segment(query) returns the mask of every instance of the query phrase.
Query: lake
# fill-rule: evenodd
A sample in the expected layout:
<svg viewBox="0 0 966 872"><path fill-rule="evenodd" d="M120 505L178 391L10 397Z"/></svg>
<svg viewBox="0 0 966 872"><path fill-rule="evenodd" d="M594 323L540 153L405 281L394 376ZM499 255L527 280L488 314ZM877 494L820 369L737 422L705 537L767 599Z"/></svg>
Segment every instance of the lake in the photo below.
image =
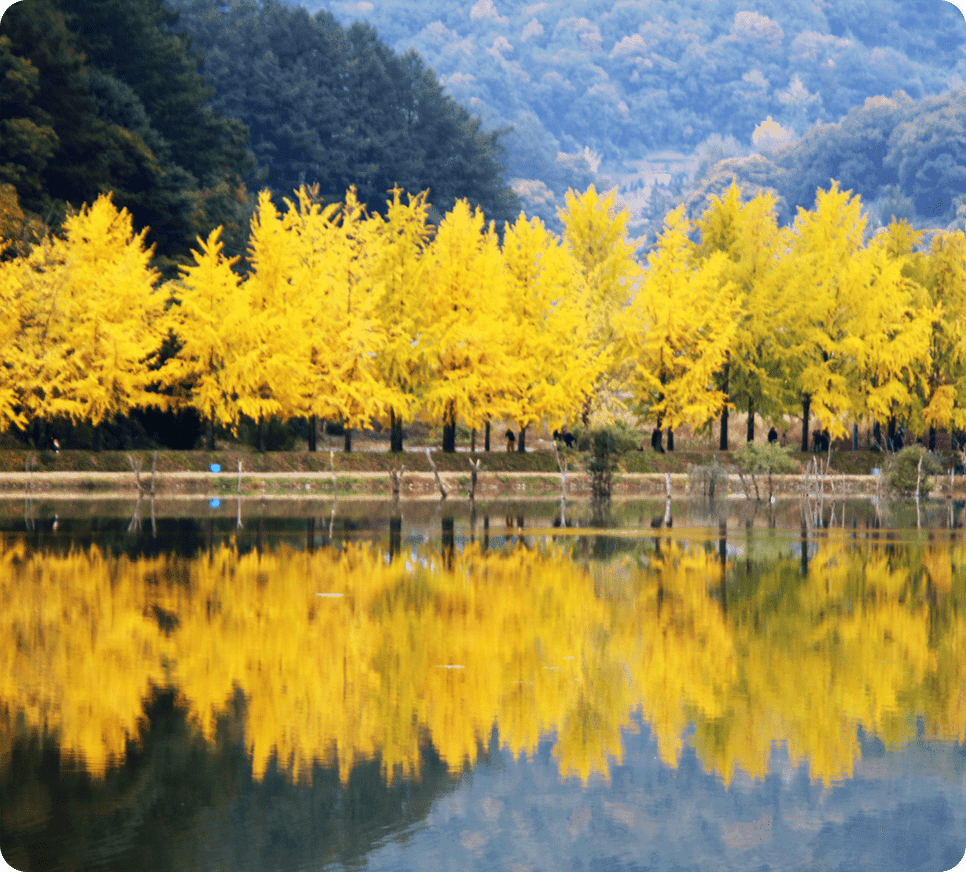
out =
<svg viewBox="0 0 966 872"><path fill-rule="evenodd" d="M966 536L962 503L786 502L626 502L596 513L589 504L527 501L488 504L357 501L68 502L0 501L0 850L13 868L55 870L724 870L948 870L966 854Z"/></svg>

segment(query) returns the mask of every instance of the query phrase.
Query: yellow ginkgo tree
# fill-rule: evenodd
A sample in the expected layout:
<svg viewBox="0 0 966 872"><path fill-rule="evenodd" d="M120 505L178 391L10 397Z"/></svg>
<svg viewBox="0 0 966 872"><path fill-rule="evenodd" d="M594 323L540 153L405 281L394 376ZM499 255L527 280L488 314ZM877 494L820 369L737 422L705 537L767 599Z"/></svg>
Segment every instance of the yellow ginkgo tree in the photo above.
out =
<svg viewBox="0 0 966 872"><path fill-rule="evenodd" d="M671 431L682 424L699 430L719 415L728 398L715 381L726 360L737 330L739 299L734 283L726 278L727 256L720 251L700 259L688 237L692 228L681 206L666 217L666 228L650 254L640 289L618 325L618 355L631 367L627 381L638 417L655 422L655 447L660 447L659 432L665 426ZM668 445L673 449L673 434Z"/></svg>
<svg viewBox="0 0 966 872"><path fill-rule="evenodd" d="M403 192L395 187L384 217L369 219L377 222L375 243L377 255L372 266L375 294L373 314L382 331L380 351L375 361L375 373L387 410L379 420L390 426L390 446L392 451L401 452L403 448L403 425L412 420L419 411L421 393L430 375L426 368L426 359L419 344L420 335L428 316L424 306L424 277L428 263L426 252L433 234L428 219L428 205L425 192L403 198Z"/></svg>
<svg viewBox="0 0 966 872"><path fill-rule="evenodd" d="M150 267L151 251L144 246L145 231L135 234L130 213L116 208L109 196L102 196L65 220L62 236L43 241L22 257L8 262L3 269L4 302L14 306L16 323L8 327L9 356L17 374L15 405L18 415L38 423L61 417L74 423L87 422L95 427L95 447L99 447L100 425L139 408L168 406L168 398L157 391L164 379L158 358L167 333L166 292L158 286L158 273Z"/></svg>
<svg viewBox="0 0 966 872"><path fill-rule="evenodd" d="M910 258L907 246L897 249L896 240L905 236L907 229L893 222L889 228L873 237L863 249L855 253L847 265L848 286L855 289L848 332L854 347L852 367L847 375L854 399L852 407L854 417L873 422L888 421L893 436L897 420L907 420L914 408L914 397L922 395L930 368L930 344L938 314L924 289L906 274Z"/></svg>
<svg viewBox="0 0 966 872"><path fill-rule="evenodd" d="M585 315L589 329L588 338L589 347L602 365L592 384L582 417L585 424L589 424L592 417L604 422L622 407L624 374L620 360L613 358L615 329L622 312L633 295L640 273L640 267L634 255L635 245L627 236L628 210L618 207L615 189L601 196L592 184L582 195L569 190L559 216L564 225L563 238L576 266L575 274L584 287Z"/></svg>
<svg viewBox="0 0 966 872"><path fill-rule="evenodd" d="M427 254L428 262L425 274L424 319L414 344L427 380L421 395L421 406L430 419L441 421L443 426L443 451L455 451L455 425L461 421L474 429L481 426L494 412L493 398L506 394L503 381L513 376L506 367L506 279L504 265L494 227L485 227L482 210L472 210L466 201L458 201L441 223Z"/></svg>
<svg viewBox="0 0 966 872"><path fill-rule="evenodd" d="M507 285L506 305L508 316L504 326L507 343L507 368L509 377L503 379L506 415L520 427L519 450L524 450L526 427L542 421L556 428L579 417L602 367L601 360L592 347L586 302L587 287L579 279L571 253L536 217L529 220L521 213L516 222L506 228L502 249Z"/></svg>
<svg viewBox="0 0 966 872"><path fill-rule="evenodd" d="M966 429L966 235L961 229L954 232L939 232L933 236L928 251L913 254L912 277L923 287L934 314L930 334L929 366L924 369L918 404L920 410L916 416L929 431L928 443L931 450L935 447L936 430L949 427L958 430Z"/></svg>
<svg viewBox="0 0 966 872"><path fill-rule="evenodd" d="M728 449L728 418L731 402L747 409L747 441L753 441L756 412L772 419L787 412L791 399L785 376L789 365L789 350L785 340L786 302L778 268L788 240L787 230L778 226L774 194L762 193L747 202L742 202L740 186L734 183L722 197L713 199L697 225L700 236L698 252L702 258L722 251L727 257L725 276L734 282L740 305L734 343L729 351L720 375L720 387L730 397L722 412L719 448Z"/></svg>
<svg viewBox="0 0 966 872"><path fill-rule="evenodd" d="M855 307L862 305L863 275L849 268L850 261L862 250L866 218L862 216L860 200L833 184L828 191L818 190L814 210L800 209L793 226L791 242L780 268L780 280L786 292L787 340L793 352L790 379L800 397L802 424L802 451L808 450L809 419L813 412L833 437L844 437L847 432L845 424L854 404L854 395L848 378L859 349L859 339L852 335Z"/></svg>
<svg viewBox="0 0 966 872"><path fill-rule="evenodd" d="M233 269L239 258L224 258L219 228L211 232L206 240L199 240L200 250L193 253L195 264L182 268L183 278L170 286L176 303L172 308L173 327L179 346L176 356L168 362L169 380L180 406L195 409L206 423L206 442L208 450L214 450L215 427L221 425L237 430L238 418L236 387L239 371L236 337L243 332L249 314L246 295L242 291L242 277Z"/></svg>
<svg viewBox="0 0 966 872"><path fill-rule="evenodd" d="M297 254L292 280L300 299L301 322L298 328L306 334L308 358L303 403L310 420L310 450L315 450L315 419L320 418L340 421L346 429L346 447L351 448L351 427L367 426L371 419L384 416L392 394L380 380L376 368L385 333L384 326L375 315L379 298L375 270L380 254L379 222L370 218L351 188L342 203L323 207L315 201L315 195L304 188L298 192L299 206L289 203L286 223L289 233L289 244Z"/></svg>
<svg viewBox="0 0 966 872"><path fill-rule="evenodd" d="M297 265L297 250L283 215L275 207L267 190L259 195L258 208L252 219L248 255L251 270L241 290L248 308L248 316L240 326L234 340L237 362L235 388L238 411L256 422L258 447L264 447L264 424L274 415L284 420L300 415L308 376L309 338L303 322L306 289L292 281Z"/></svg>

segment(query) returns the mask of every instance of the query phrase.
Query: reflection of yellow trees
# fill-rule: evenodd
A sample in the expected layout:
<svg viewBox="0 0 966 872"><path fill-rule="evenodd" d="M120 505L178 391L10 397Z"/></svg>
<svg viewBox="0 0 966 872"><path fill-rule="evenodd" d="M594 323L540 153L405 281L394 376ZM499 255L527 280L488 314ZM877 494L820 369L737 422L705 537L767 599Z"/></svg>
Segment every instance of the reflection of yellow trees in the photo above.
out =
<svg viewBox="0 0 966 872"><path fill-rule="evenodd" d="M20 715L29 727L60 735L62 754L79 762L97 775L122 756L128 739L137 737L145 696L166 681L164 665L168 644L153 614L144 609L150 583L159 577L164 561L109 559L96 550L59 555L30 554L21 542L4 540L0 546L0 603L3 667L0 671L0 710L7 709L6 729L16 720L10 714Z"/></svg>
<svg viewBox="0 0 966 872"><path fill-rule="evenodd" d="M727 780L738 770L764 775L774 742L786 742L792 762L808 762L812 775L827 780L848 776L858 755L857 726L893 744L915 737L915 717L923 717L928 735L964 741L966 681L965 547L960 544L863 545L830 532L812 559L806 580L792 557L759 567L752 589L728 593L715 552L665 539L654 554L607 567L583 566L553 547L484 555L471 546L447 564L428 549L391 562L379 549L250 552L224 546L190 559L169 556L134 560L93 550L53 556L30 553L15 537L0 543L0 594L4 668L0 676L0 747L8 747L17 716L31 729L57 732L65 751L99 774L137 737L144 700L154 686L175 685L202 733L213 739L216 720L238 688L246 698L246 739L257 778L274 759L295 778L304 777L316 760L337 766L345 779L357 760L380 758L387 779L414 772L427 736L454 771L474 762L496 723L505 746L515 755L534 755L540 738L554 731L561 773L586 779L621 757L620 732L640 709L654 730L662 760L675 766L691 723L699 759Z"/></svg>

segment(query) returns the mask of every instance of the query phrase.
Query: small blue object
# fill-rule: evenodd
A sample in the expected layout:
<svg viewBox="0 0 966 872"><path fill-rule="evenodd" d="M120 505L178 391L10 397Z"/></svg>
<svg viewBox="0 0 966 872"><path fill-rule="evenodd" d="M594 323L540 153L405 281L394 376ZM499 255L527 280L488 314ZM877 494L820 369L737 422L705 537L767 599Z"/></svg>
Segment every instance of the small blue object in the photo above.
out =
<svg viewBox="0 0 966 872"><path fill-rule="evenodd" d="M880 468L873 468L871 473L873 477L877 477L880 476L881 472Z"/></svg>
<svg viewBox="0 0 966 872"><path fill-rule="evenodd" d="M220 507L220 499L214 498L209 501L209 508L216 509Z"/></svg>
<svg viewBox="0 0 966 872"><path fill-rule="evenodd" d="M212 473L220 473L222 467L218 464L210 464L209 468Z"/></svg>

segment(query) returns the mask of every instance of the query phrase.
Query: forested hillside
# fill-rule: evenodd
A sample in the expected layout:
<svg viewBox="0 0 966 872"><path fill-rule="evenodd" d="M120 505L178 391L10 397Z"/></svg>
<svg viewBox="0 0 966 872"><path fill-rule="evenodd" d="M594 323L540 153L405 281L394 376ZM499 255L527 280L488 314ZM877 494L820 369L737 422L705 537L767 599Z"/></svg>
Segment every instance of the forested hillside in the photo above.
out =
<svg viewBox="0 0 966 872"><path fill-rule="evenodd" d="M136 230L149 228L147 243L155 247L155 265L171 276L188 260L195 240L219 226L228 252L243 254L256 191L267 187L279 204L301 184L317 185L322 200L341 201L351 185L371 210L384 211L394 185L413 192L428 190L438 218L463 197L498 221L514 217L519 203L505 183L498 132L481 130L481 123L446 94L416 52L396 55L367 24L344 28L325 11L314 17L276 2L232 2L218 6L210 0L21 0L3 14L0 42L0 242L15 242L21 250L61 225L66 215L110 191L115 204L130 211Z"/></svg>
<svg viewBox="0 0 966 872"><path fill-rule="evenodd" d="M171 0L170 6L179 14L175 29L190 36L192 48L202 53L201 72L215 86L214 107L247 125L258 168L251 183L269 187L278 197L289 196L301 184L319 184L324 196L340 200L351 185L368 208L384 212L389 192L395 185L414 193L429 189L429 200L441 217L462 197L483 208L488 217L501 222L514 217L519 204L505 183L499 134L481 129L480 121L447 95L416 51L396 55L368 24L356 23L344 29L327 11L313 15L272 0L231 0L217 5L210 0Z"/></svg>
<svg viewBox="0 0 966 872"><path fill-rule="evenodd" d="M77 208L110 190L117 204L129 209L138 228L148 227L161 266L186 258L196 235L213 226L224 225L226 235L238 248L250 213L242 177L253 164L245 147L246 133L240 122L210 109L212 90L201 77L183 39L166 29L173 18L161 3L150 0L27 0L13 4L4 14L0 28L0 196L3 218L2 239L18 238L25 245L42 233L42 224L56 229L65 216L68 203Z"/></svg>
<svg viewBox="0 0 966 872"><path fill-rule="evenodd" d="M551 221L568 184L582 189L595 172L619 184L627 204L642 206L641 191L656 182L673 182L720 157L747 155L786 139L797 139L816 123L835 123L870 97L889 96L899 89L914 100L966 86L966 23L961 12L943 0L845 0L784 3L773 0L577 0L479 0L471 5L384 0L378 3L305 0L308 9L327 8L343 21L367 19L397 51L414 46L436 71L447 90L493 127L512 122L515 130L507 139L511 178L527 209ZM754 130L770 117L779 125L778 136L752 141ZM680 184L660 193L671 200L685 192ZM656 211L663 217L664 200L659 197Z"/></svg>
<svg viewBox="0 0 966 872"><path fill-rule="evenodd" d="M709 169L707 177L687 201L694 216L706 206L709 197L722 193L736 177L748 193L769 189L777 193L780 222L789 224L799 208L809 209L814 202L816 188L835 178L864 198L873 228L887 225L893 216L924 228L961 228L966 220L966 91L959 91L915 101L900 92L890 97L869 98L864 105L852 110L839 123L815 125L800 141L760 154L724 160Z"/></svg>

